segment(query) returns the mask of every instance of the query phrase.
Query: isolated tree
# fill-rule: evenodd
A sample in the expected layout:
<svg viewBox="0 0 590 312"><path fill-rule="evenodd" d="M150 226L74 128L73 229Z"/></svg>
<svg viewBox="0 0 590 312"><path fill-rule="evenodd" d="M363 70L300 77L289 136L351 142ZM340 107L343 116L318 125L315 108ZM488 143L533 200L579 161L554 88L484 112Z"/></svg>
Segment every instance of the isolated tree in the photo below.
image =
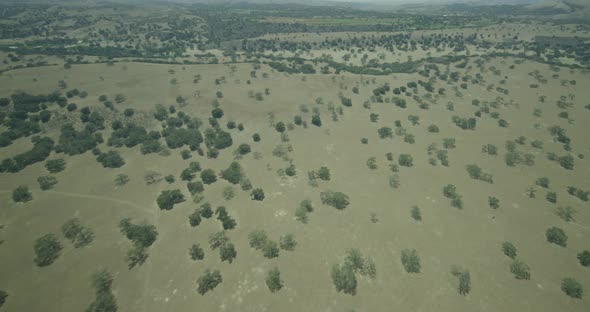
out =
<svg viewBox="0 0 590 312"><path fill-rule="evenodd" d="M229 167L221 172L221 178L224 179L233 184L238 184L242 178L243 176L241 165L237 162L235 162L235 161L231 163Z"/></svg>
<svg viewBox="0 0 590 312"><path fill-rule="evenodd" d="M65 222L61 227L62 233L65 237L73 243L76 248L78 248L86 246L92 242L94 238L94 234L92 230L81 225L79 219L74 218Z"/></svg>
<svg viewBox="0 0 590 312"><path fill-rule="evenodd" d="M262 201L263 201L265 197L264 192L261 188L254 188L251 193L251 197L253 200Z"/></svg>
<svg viewBox="0 0 590 312"><path fill-rule="evenodd" d="M414 220L418 221L421 221L422 219L421 212L418 206L413 206L411 210L411 216Z"/></svg>
<svg viewBox="0 0 590 312"><path fill-rule="evenodd" d="M400 154L398 158L398 162L400 166L411 167L413 166L413 158L411 155L407 154Z"/></svg>
<svg viewBox="0 0 590 312"><path fill-rule="evenodd" d="M488 203L491 208L495 209L499 208L500 204L500 202L498 198L494 197L488 197Z"/></svg>
<svg viewBox="0 0 590 312"><path fill-rule="evenodd" d="M47 266L53 263L59 256L63 248L61 244L55 235L51 234L47 234L35 240L34 248L35 256L34 261L37 266L42 267Z"/></svg>
<svg viewBox="0 0 590 312"><path fill-rule="evenodd" d="M548 242L555 244L562 247L566 247L567 245L567 241L568 237L564 231L560 228L556 227L550 227L550 228L546 230L546 238Z"/></svg>
<svg viewBox="0 0 590 312"><path fill-rule="evenodd" d="M321 179L325 181L329 181L331 176L330 171L331 170L327 167L323 166L319 168L317 172L317 176Z"/></svg>
<svg viewBox="0 0 590 312"><path fill-rule="evenodd" d="M31 200L32 200L32 194L29 190L27 186L20 185L15 189L14 189L12 193L12 198L14 202L27 202Z"/></svg>
<svg viewBox="0 0 590 312"><path fill-rule="evenodd" d="M378 134L381 139L390 138L394 137L393 136L393 132L392 128L388 127L382 127L378 129Z"/></svg>
<svg viewBox="0 0 590 312"><path fill-rule="evenodd" d="M279 256L279 249L278 245L275 241L267 240L265 244L264 244L262 248L263 256L270 259L274 258Z"/></svg>
<svg viewBox="0 0 590 312"><path fill-rule="evenodd" d="M320 116L316 114L317 115L313 115L312 118L311 123L316 126L319 127L321 127L322 123Z"/></svg>
<svg viewBox="0 0 590 312"><path fill-rule="evenodd" d="M458 288L459 294L463 295L467 295L470 292L471 288L471 277L469 271L456 268L453 268L451 272L452 274L458 278L458 282L459 282Z"/></svg>
<svg viewBox="0 0 590 312"><path fill-rule="evenodd" d="M202 248L201 248L199 244L193 244L189 250L189 253L190 257L193 261L200 260L204 259L204 252Z"/></svg>
<svg viewBox="0 0 590 312"><path fill-rule="evenodd" d="M276 268L272 268L268 273L266 279L266 284L270 291L274 293L275 292L280 290L283 286L283 280L282 282L280 275L280 271Z"/></svg>
<svg viewBox="0 0 590 312"><path fill-rule="evenodd" d="M286 129L285 123L281 121L280 121L275 124L275 130L280 133L283 133Z"/></svg>
<svg viewBox="0 0 590 312"><path fill-rule="evenodd" d="M198 283L197 292L202 295L203 295L217 287L222 281L222 277L219 270L212 271L208 269L205 269L201 276L197 280L197 285Z"/></svg>
<svg viewBox="0 0 590 312"><path fill-rule="evenodd" d="M583 286L573 278L564 278L561 283L561 290L567 295L573 298L580 299L582 298L583 294Z"/></svg>

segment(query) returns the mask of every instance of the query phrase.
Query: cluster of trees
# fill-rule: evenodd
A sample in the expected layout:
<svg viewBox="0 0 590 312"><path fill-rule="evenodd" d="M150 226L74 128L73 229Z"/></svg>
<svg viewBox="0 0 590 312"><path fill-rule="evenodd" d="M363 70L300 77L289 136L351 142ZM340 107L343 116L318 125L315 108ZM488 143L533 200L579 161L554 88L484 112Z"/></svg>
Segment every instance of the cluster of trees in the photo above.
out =
<svg viewBox="0 0 590 312"><path fill-rule="evenodd" d="M147 250L157 239L158 233L155 226L146 224L133 224L129 218L125 218L120 221L119 226L120 232L133 242L133 246L127 251L126 260L130 269L137 265L142 265L148 257Z"/></svg>
<svg viewBox="0 0 590 312"><path fill-rule="evenodd" d="M80 131L75 130L72 124L68 123L62 126L58 142L55 148L56 152L60 153L62 152L68 155L73 155L82 154L96 147L102 140L100 136L87 129L84 129Z"/></svg>
<svg viewBox="0 0 590 312"><path fill-rule="evenodd" d="M237 224L235 220L227 213L227 210L224 206L220 206L216 209L215 214L217 215L217 219L221 221L224 230L229 230L234 228Z"/></svg>
<svg viewBox="0 0 590 312"><path fill-rule="evenodd" d="M348 294L355 295L357 290L357 279L355 274L359 274L374 279L377 273L375 264L373 259L370 256L364 257L358 249L353 248L348 250L343 263L341 264L336 264L332 267L331 276L335 287L338 292L342 292Z"/></svg>
<svg viewBox="0 0 590 312"><path fill-rule="evenodd" d="M115 312L119 309L114 295L112 291L112 287L113 279L111 274L105 270L94 273L92 279L92 285L95 290L95 299L85 311L88 312Z"/></svg>
<svg viewBox="0 0 590 312"><path fill-rule="evenodd" d="M62 233L66 239L70 240L73 244L75 248L79 248L84 247L88 245L93 241L95 236L93 231L90 228L82 226L78 218L74 218L69 220L62 225Z"/></svg>
<svg viewBox="0 0 590 312"><path fill-rule="evenodd" d="M476 126L477 121L476 118L464 118L457 116L452 116L452 121L460 128L464 130L474 130Z"/></svg>
<svg viewBox="0 0 590 312"><path fill-rule="evenodd" d="M34 144L32 149L23 153L19 154L12 158L7 158L3 160L0 164L0 172L9 172L14 173L20 171L26 167L35 163L40 162L46 160L49 156L54 147L54 142L51 138L45 137L42 138L38 137L33 137L32 140L33 144Z"/></svg>
<svg viewBox="0 0 590 312"><path fill-rule="evenodd" d="M585 202L586 202L589 200L590 196L590 191L585 191L576 187L572 186L568 186L567 189L568 194L572 195Z"/></svg>
<svg viewBox="0 0 590 312"><path fill-rule="evenodd" d="M479 180L490 183L493 183L493 176L490 174L483 172L483 170L478 166L474 164L470 164L466 166L467 171L470 177L473 179Z"/></svg>
<svg viewBox="0 0 590 312"><path fill-rule="evenodd" d="M210 248L213 250L219 249L220 258L222 262L227 261L231 264L237 255L234 244L229 241L231 240L227 236L225 231L218 231L220 232L213 233L209 236L209 240Z"/></svg>
<svg viewBox="0 0 590 312"><path fill-rule="evenodd" d="M275 241L269 239L265 231L261 230L255 230L249 233L248 238L250 247L261 251L264 257L271 259L279 256L280 249L279 248L290 251L294 249L297 243L293 235L289 234L285 235L280 238L279 244Z"/></svg>
<svg viewBox="0 0 590 312"><path fill-rule="evenodd" d="M208 202L201 205L200 208L196 209L194 212L189 215L189 223L191 227L195 227L199 225L201 222L202 218L206 218L206 219L210 218L213 214L210 203L209 204Z"/></svg>

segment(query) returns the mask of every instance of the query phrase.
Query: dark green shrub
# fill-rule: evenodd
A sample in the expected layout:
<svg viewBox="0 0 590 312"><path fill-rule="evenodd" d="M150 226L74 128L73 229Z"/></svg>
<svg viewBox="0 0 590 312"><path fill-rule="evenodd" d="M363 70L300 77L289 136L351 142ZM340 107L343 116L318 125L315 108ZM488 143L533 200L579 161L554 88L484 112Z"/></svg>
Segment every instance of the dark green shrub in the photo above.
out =
<svg viewBox="0 0 590 312"><path fill-rule="evenodd" d="M488 203L490 207L490 208L495 209L499 208L500 204L500 202L498 198L494 197L488 197Z"/></svg>
<svg viewBox="0 0 590 312"><path fill-rule="evenodd" d="M537 183L535 184L544 188L549 188L549 179L546 177L541 177L537 179L535 183Z"/></svg>
<svg viewBox="0 0 590 312"><path fill-rule="evenodd" d="M189 218L189 223L191 227L195 227L199 225L200 225L202 218L201 220L201 215L199 210L197 210L195 211L189 215L188 220Z"/></svg>
<svg viewBox="0 0 590 312"><path fill-rule="evenodd" d="M281 236L279 240L279 244L281 249L289 251L293 251L295 248L297 244L293 234L286 234L282 236Z"/></svg>
<svg viewBox="0 0 590 312"><path fill-rule="evenodd" d="M439 127L437 125L433 124L432 124L428 126L428 132L433 133L438 133L439 131Z"/></svg>
<svg viewBox="0 0 590 312"><path fill-rule="evenodd" d="M78 219L74 217L74 219L69 220L62 225L62 234L69 240L73 243L76 248L84 247L91 243L94 238L94 234L92 230L81 225Z"/></svg>
<svg viewBox="0 0 590 312"><path fill-rule="evenodd" d="M254 133L252 137L254 142L260 142L261 138L259 134L258 133Z"/></svg>
<svg viewBox="0 0 590 312"><path fill-rule="evenodd" d="M282 133L286 130L286 126L285 126L284 122L280 121L275 124L275 130L280 133Z"/></svg>
<svg viewBox="0 0 590 312"><path fill-rule="evenodd" d="M555 192L547 192L546 196L546 200L550 202L555 204L557 201L557 193Z"/></svg>
<svg viewBox="0 0 590 312"><path fill-rule="evenodd" d="M98 162L102 164L104 168L118 168L124 165L125 163L124 159L123 159L117 151L113 151L111 150L106 153L102 153L96 158Z"/></svg>
<svg viewBox="0 0 590 312"><path fill-rule="evenodd" d="M378 129L378 134L381 139L390 138L394 137L393 136L393 132L392 128L388 127L382 127Z"/></svg>
<svg viewBox="0 0 590 312"><path fill-rule="evenodd" d="M202 193L204 190L204 186L202 182L200 181L194 181L192 182L188 182L187 184L187 188L191 194L192 195L194 195L198 193Z"/></svg>
<svg viewBox="0 0 590 312"><path fill-rule="evenodd" d="M227 261L231 264L235 258L236 258L237 254L235 247L231 242L229 242L220 247L220 258L222 262Z"/></svg>
<svg viewBox="0 0 590 312"><path fill-rule="evenodd" d="M422 219L421 212L418 206L413 206L411 210L411 216L414 220L418 221L421 221Z"/></svg>
<svg viewBox="0 0 590 312"><path fill-rule="evenodd" d="M313 115L312 118L311 123L316 126L319 127L321 127L322 123L320 116L316 114L317 115Z"/></svg>

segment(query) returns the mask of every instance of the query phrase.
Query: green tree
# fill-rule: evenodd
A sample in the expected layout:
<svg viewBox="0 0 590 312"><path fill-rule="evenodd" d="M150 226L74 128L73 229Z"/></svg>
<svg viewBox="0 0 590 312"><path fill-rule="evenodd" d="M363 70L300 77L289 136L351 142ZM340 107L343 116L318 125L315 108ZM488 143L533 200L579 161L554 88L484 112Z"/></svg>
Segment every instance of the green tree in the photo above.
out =
<svg viewBox="0 0 590 312"><path fill-rule="evenodd" d="M529 280L530 278L530 269L528 265L527 265L523 262L517 259L515 259L512 263L510 269L511 267L511 273L513 273L516 279L520 279Z"/></svg>
<svg viewBox="0 0 590 312"><path fill-rule="evenodd" d="M319 168L317 172L317 175L320 179L325 181L329 181L331 177L330 170L328 167L323 166Z"/></svg>
<svg viewBox="0 0 590 312"><path fill-rule="evenodd" d="M411 210L411 216L414 220L418 221L421 221L422 219L421 212L418 206L413 206Z"/></svg>
<svg viewBox="0 0 590 312"><path fill-rule="evenodd" d="M321 192L320 195L321 200L322 204L325 204L333 207L337 209L341 210L345 208L350 204L349 197L345 194L341 192L327 191L325 192Z"/></svg>
<svg viewBox="0 0 590 312"><path fill-rule="evenodd" d="M567 241L568 237L564 231L560 228L556 227L551 227L546 230L546 238L548 242L555 244L562 247L566 247L567 245Z"/></svg>
<svg viewBox="0 0 590 312"><path fill-rule="evenodd" d="M215 173L212 169L206 169L202 171L200 175L203 182L203 183L207 184L211 184L217 181L217 177Z"/></svg>
<svg viewBox="0 0 590 312"><path fill-rule="evenodd" d="M112 292L112 285L113 279L110 273L105 270L94 273L92 277L92 284L95 289L95 299L93 303L84 311L88 312L115 312L119 309L115 298Z"/></svg>
<svg viewBox="0 0 590 312"><path fill-rule="evenodd" d="M586 267L590 266L590 251L586 250L583 251L577 254L577 258L582 266Z"/></svg>
<svg viewBox="0 0 590 312"><path fill-rule="evenodd" d="M220 247L220 256L222 263L223 261L227 261L231 264L237 255L237 251L236 253L235 246L230 242L227 243Z"/></svg>
<svg viewBox="0 0 590 312"><path fill-rule="evenodd" d="M250 247L251 247L258 250L263 248L266 243L267 243L268 239L266 234L265 231L261 230L255 230L251 232L250 232L248 236L249 243Z"/></svg>
<svg viewBox="0 0 590 312"><path fill-rule="evenodd" d="M37 266L42 267L50 265L58 258L60 254L63 247L55 235L51 234L47 234L35 240L34 248L35 256L34 261Z"/></svg>
<svg viewBox="0 0 590 312"><path fill-rule="evenodd" d="M137 265L141 265L147 260L148 256L146 249L147 248L143 246L138 244L134 244L127 252L126 257L125 259L128 265L128 268L131 269Z"/></svg>
<svg viewBox="0 0 590 312"><path fill-rule="evenodd" d="M286 234L282 236L281 236L279 240L279 244L281 249L289 251L293 251L295 248L297 244L293 234Z"/></svg>
<svg viewBox="0 0 590 312"><path fill-rule="evenodd" d="M264 200L265 197L264 192L261 188L256 188L252 190L251 194L251 198L254 200L260 201Z"/></svg>
<svg viewBox="0 0 590 312"><path fill-rule="evenodd" d="M420 273L421 266L420 263L420 259L416 252L416 250L404 249L401 254L401 261L404 268L408 273Z"/></svg>
<svg viewBox="0 0 590 312"><path fill-rule="evenodd" d="M174 190L166 190L161 192L157 199L157 203L160 209L165 210L169 210L173 209L174 205L185 201L184 195L182 194L180 190L176 189Z"/></svg>
<svg viewBox="0 0 590 312"><path fill-rule="evenodd" d="M262 248L263 256L270 259L274 258L279 256L279 249L278 245L275 241L267 240L263 247Z"/></svg>
<svg viewBox="0 0 590 312"><path fill-rule="evenodd" d="M517 255L517 251L516 247L510 242L506 241L502 244L502 250L505 255L513 259L515 259Z"/></svg>
<svg viewBox="0 0 590 312"><path fill-rule="evenodd" d="M411 167L413 166L413 158L411 155L407 154L400 154L398 158L398 162L400 166Z"/></svg>
<svg viewBox="0 0 590 312"><path fill-rule="evenodd" d="M243 171L240 164L239 163L235 161L231 163L229 167L221 172L221 178L224 179L233 184L239 184L243 176Z"/></svg>
<svg viewBox="0 0 590 312"><path fill-rule="evenodd" d="M280 121L275 124L275 129L277 132L282 133L286 130L286 126L285 126L284 122Z"/></svg>
<svg viewBox="0 0 590 312"><path fill-rule="evenodd" d="M495 209L499 208L500 204L500 202L498 198L494 197L488 197L488 203L491 208Z"/></svg>
<svg viewBox="0 0 590 312"><path fill-rule="evenodd" d="M8 293L2 290L0 290L0 308L5 304L6 300L7 296L8 298ZM4 106L3 104L2 106Z"/></svg>
<svg viewBox="0 0 590 312"><path fill-rule="evenodd" d="M567 295L573 298L580 299L582 298L583 294L583 286L573 278L564 278L561 283L561 290Z"/></svg>
<svg viewBox="0 0 590 312"><path fill-rule="evenodd" d="M61 159L55 159L51 160L47 160L45 164L45 168L51 173L57 173L63 171L65 168L65 160Z"/></svg>
<svg viewBox="0 0 590 312"><path fill-rule="evenodd" d="M201 248L199 244L193 244L189 250L189 253L190 257L193 261L200 260L204 259L204 252L202 248Z"/></svg>
<svg viewBox="0 0 590 312"><path fill-rule="evenodd" d="M460 269L460 268L455 267L451 269L451 273L458 278L459 283L458 288L459 294L463 295L467 295L470 292L471 288L471 279L469 271Z"/></svg>
<svg viewBox="0 0 590 312"><path fill-rule="evenodd" d="M212 271L208 269L205 269L201 276L197 280L197 285L198 283L197 292L202 295L203 295L217 287L222 281L222 277L219 270Z"/></svg>
<svg viewBox="0 0 590 312"><path fill-rule="evenodd" d="M266 284L270 291L274 293L275 292L280 290L283 286L283 281L282 281L280 276L280 272L277 267L269 271L266 278Z"/></svg>
<svg viewBox="0 0 590 312"><path fill-rule="evenodd" d="M14 202L27 202L31 200L32 200L32 194L29 190L27 186L23 186L21 185L16 188L12 193L12 198Z"/></svg>
<svg viewBox="0 0 590 312"><path fill-rule="evenodd" d="M336 264L332 267L331 276L335 287L338 292L343 292L348 294L355 295L356 294L357 282L353 269L350 265L346 264L340 265Z"/></svg>

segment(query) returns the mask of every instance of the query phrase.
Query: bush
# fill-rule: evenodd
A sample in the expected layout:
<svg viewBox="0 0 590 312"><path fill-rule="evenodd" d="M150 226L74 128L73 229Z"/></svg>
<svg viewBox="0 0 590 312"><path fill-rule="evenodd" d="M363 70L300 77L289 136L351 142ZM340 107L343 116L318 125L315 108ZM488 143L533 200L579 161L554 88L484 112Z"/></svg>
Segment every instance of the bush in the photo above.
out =
<svg viewBox="0 0 590 312"><path fill-rule="evenodd" d="M4 291L0 290L0 308L5 304L6 300L6 299L8 296L8 294ZM6 106L4 105L0 105L1 106ZM0 98L0 102L1 104L1 100Z"/></svg>
<svg viewBox="0 0 590 312"><path fill-rule="evenodd" d="M37 266L42 267L47 266L53 263L59 256L63 247L55 235L51 234L47 234L35 240L34 248L35 256L34 261Z"/></svg>
<svg viewBox="0 0 590 312"><path fill-rule="evenodd" d="M438 133L439 131L439 127L437 125L433 124L432 124L428 126L428 132L433 133Z"/></svg>
<svg viewBox="0 0 590 312"><path fill-rule="evenodd" d="M252 199L255 200L259 201L263 201L265 197L264 192L261 188L256 188L252 190L251 194L250 194Z"/></svg>
<svg viewBox="0 0 590 312"><path fill-rule="evenodd" d="M12 198L14 202L27 202L31 200L32 200L32 194L29 190L27 186L18 186L14 191L13 189Z"/></svg>
<svg viewBox="0 0 590 312"><path fill-rule="evenodd" d="M202 193L204 191L204 187L202 182L200 181L194 181L192 182L188 182L187 184L187 188L191 194L192 195L194 195L198 193Z"/></svg>
<svg viewBox="0 0 590 312"><path fill-rule="evenodd" d="M158 196L157 201L158 207L163 210L169 210L173 209L174 205L185 201L184 195L182 194L180 190L176 189L174 190L168 190L162 191L160 195Z"/></svg>
<svg viewBox="0 0 590 312"><path fill-rule="evenodd" d="M404 268L408 273L420 273L421 266L420 263L420 259L416 252L416 250L404 249L401 254L401 261Z"/></svg>
<svg viewBox="0 0 590 312"><path fill-rule="evenodd" d="M316 114L317 115L313 115L312 118L311 123L316 126L319 127L321 127L322 124L320 116Z"/></svg>
<svg viewBox="0 0 590 312"><path fill-rule="evenodd" d="M582 252L577 254L577 258L582 266L586 267L590 266L590 251L586 250L582 251Z"/></svg>
<svg viewBox="0 0 590 312"><path fill-rule="evenodd" d="M52 160L47 160L45 164L45 168L51 173L57 173L63 171L65 168L65 164L66 164L64 159L54 159Z"/></svg>
<svg viewBox="0 0 590 312"><path fill-rule="evenodd" d="M206 268L203 273L197 280L198 287L197 292L202 295L203 295L217 287L222 281L222 277L219 270L212 271Z"/></svg>
<svg viewBox="0 0 590 312"><path fill-rule="evenodd" d="M411 155L407 154L400 154L398 158L398 162L400 166L411 167L413 166L413 158Z"/></svg>
<svg viewBox="0 0 590 312"><path fill-rule="evenodd" d="M286 126L285 126L284 122L280 121L275 124L275 130L280 133L282 133L286 130Z"/></svg>
<svg viewBox="0 0 590 312"><path fill-rule="evenodd" d="M421 212L418 206L413 206L411 210L411 216L414 220L419 221L423 220L422 219Z"/></svg>
<svg viewBox="0 0 590 312"><path fill-rule="evenodd" d="M146 248L152 245L157 239L158 233L155 226L146 224L139 224L141 225L132 224L130 219L126 218L120 221L119 226L120 232L124 235L136 245L141 247Z"/></svg>
<svg viewBox="0 0 590 312"><path fill-rule="evenodd" d="M530 269L528 265L527 265L523 262L517 259L515 259L511 265L511 273L513 273L516 279L520 279L529 280L530 278Z"/></svg>
<svg viewBox="0 0 590 312"><path fill-rule="evenodd" d="M451 184L449 184L443 187L443 195L448 198L452 199L457 197L459 196L458 194L455 186Z"/></svg>
<svg viewBox="0 0 590 312"><path fill-rule="evenodd" d="M540 186L544 188L549 188L549 179L546 177L541 177L536 180L536 185Z"/></svg>
<svg viewBox="0 0 590 312"><path fill-rule="evenodd" d="M251 152L251 148L250 145L246 144L240 144L238 148L238 153L241 155L245 155Z"/></svg>
<svg viewBox="0 0 590 312"><path fill-rule="evenodd" d="M201 215L199 210L197 210L195 211L189 215L188 220L189 218L189 223L191 227L195 227L199 225L200 225L202 218L201 220Z"/></svg>
<svg viewBox="0 0 590 312"><path fill-rule="evenodd" d="M327 191L325 192L321 192L320 195L321 200L322 204L325 204L341 210L347 207L350 203L349 198L347 195L341 192Z"/></svg>
<svg viewBox="0 0 590 312"><path fill-rule="evenodd" d="M546 196L546 200L554 204L557 202L557 193L555 192L547 192Z"/></svg>
<svg viewBox="0 0 590 312"><path fill-rule="evenodd" d="M206 169L202 171L200 175L201 176L201 180L206 184L211 184L215 182L216 182L217 178L215 172L211 169Z"/></svg>
<svg viewBox="0 0 590 312"><path fill-rule="evenodd" d="M564 231L560 228L556 227L552 227L546 230L546 240L551 243L555 244L562 247L566 247L567 245L567 241L568 237Z"/></svg>
<svg viewBox="0 0 590 312"><path fill-rule="evenodd" d="M270 291L274 293L275 292L279 290L283 287L283 282L280 277L280 272L277 267L268 272L266 279L266 284Z"/></svg>
<svg viewBox="0 0 590 312"><path fill-rule="evenodd" d="M561 219L567 222L570 222L575 220L574 216L576 212L577 211L573 208L569 206L565 207L558 207L556 213Z"/></svg>
<svg viewBox="0 0 590 312"><path fill-rule="evenodd" d="M561 285L561 290L567 295L573 298L580 299L582 298L583 294L583 286L573 278L566 278L562 280Z"/></svg>
<svg viewBox="0 0 590 312"><path fill-rule="evenodd" d="M565 156L559 157L559 162L560 166L568 170L573 170L574 166L574 157L571 155L567 155Z"/></svg>
<svg viewBox="0 0 590 312"><path fill-rule="evenodd" d="M332 267L331 276L335 287L338 292L342 292L353 295L356 294L357 281L354 272L353 268L349 265L346 264L340 265L337 264Z"/></svg>
<svg viewBox="0 0 590 312"><path fill-rule="evenodd" d="M214 108L211 112L212 117L218 119L222 118L224 114L223 110L220 108Z"/></svg>
<svg viewBox="0 0 590 312"><path fill-rule="evenodd" d="M281 236L279 240L279 244L281 249L289 251L293 251L295 248L297 244L293 234L286 234L282 236Z"/></svg>
<svg viewBox="0 0 590 312"><path fill-rule="evenodd" d="M502 250L505 255L513 259L515 259L517 255L517 251L516 247L510 242L506 241L502 244Z"/></svg>
<svg viewBox="0 0 590 312"><path fill-rule="evenodd" d="M199 244L193 244L189 250L189 253L190 257L193 261L200 260L204 259L204 252L202 248L201 248Z"/></svg>

